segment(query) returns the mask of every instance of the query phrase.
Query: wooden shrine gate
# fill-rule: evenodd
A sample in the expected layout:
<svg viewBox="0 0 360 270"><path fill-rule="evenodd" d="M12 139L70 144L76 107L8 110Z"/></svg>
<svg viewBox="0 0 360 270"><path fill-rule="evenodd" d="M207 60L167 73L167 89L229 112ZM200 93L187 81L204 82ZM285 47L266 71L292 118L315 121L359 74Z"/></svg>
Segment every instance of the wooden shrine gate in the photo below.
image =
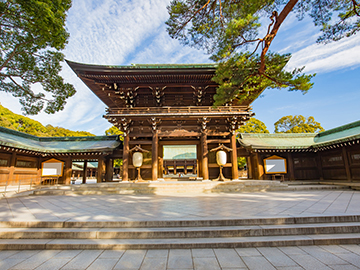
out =
<svg viewBox="0 0 360 270"><path fill-rule="evenodd" d="M107 113L104 117L123 132L123 170L122 177L123 181L135 178L135 168L131 162L134 149L142 149L144 157L141 173L144 179L156 180L162 177L163 165L161 145L168 144L191 143L199 146L197 155L198 175L205 180L216 178L220 170L216 162L215 153L209 151L222 144L231 149L228 155L228 162L224 167L224 173L227 178L238 179L236 139L235 131L253 115L250 108L250 104L256 97L239 102L235 101L225 106L213 107L213 97L216 92L217 84L212 81L215 71L215 65L210 64L202 65L149 65L111 66L88 65L71 62L67 63L91 90L108 106Z"/></svg>

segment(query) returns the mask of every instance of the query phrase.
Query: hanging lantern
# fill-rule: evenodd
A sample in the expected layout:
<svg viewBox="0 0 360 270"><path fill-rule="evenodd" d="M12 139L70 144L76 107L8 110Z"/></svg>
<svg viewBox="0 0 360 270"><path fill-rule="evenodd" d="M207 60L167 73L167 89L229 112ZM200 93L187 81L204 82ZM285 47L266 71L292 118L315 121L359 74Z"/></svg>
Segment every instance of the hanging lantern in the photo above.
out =
<svg viewBox="0 0 360 270"><path fill-rule="evenodd" d="M227 162L227 153L225 151L221 150L219 151L217 151L216 156L216 160L218 165L220 166L224 166Z"/></svg>
<svg viewBox="0 0 360 270"><path fill-rule="evenodd" d="M137 152L133 153L133 166L138 168L142 166L143 160L143 154L140 152Z"/></svg>

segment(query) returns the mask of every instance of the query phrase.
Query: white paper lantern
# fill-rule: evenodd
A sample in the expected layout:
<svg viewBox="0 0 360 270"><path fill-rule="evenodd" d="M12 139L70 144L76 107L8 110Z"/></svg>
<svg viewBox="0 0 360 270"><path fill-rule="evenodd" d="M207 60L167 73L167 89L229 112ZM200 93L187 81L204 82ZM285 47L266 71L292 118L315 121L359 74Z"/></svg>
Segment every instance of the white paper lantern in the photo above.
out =
<svg viewBox="0 0 360 270"><path fill-rule="evenodd" d="M143 162L143 154L140 152L135 152L133 155L133 166L136 167L141 167Z"/></svg>
<svg viewBox="0 0 360 270"><path fill-rule="evenodd" d="M225 151L219 150L221 151L217 151L216 156L216 160L218 165L220 166L224 166L227 162L227 155Z"/></svg>

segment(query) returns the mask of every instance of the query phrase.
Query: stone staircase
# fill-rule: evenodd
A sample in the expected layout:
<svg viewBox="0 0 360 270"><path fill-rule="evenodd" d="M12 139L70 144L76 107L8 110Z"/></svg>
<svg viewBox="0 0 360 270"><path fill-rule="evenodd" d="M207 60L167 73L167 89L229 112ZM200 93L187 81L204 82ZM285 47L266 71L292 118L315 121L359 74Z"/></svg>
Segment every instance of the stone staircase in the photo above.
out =
<svg viewBox="0 0 360 270"><path fill-rule="evenodd" d="M86 222L70 221L59 222L55 221L35 221L31 222L11 221L0 222L0 250L40 249L152 249L189 248L222 248L245 247L259 247L309 245L360 244L360 216L354 215L346 216L330 216L263 218L233 219L225 220L178 220L156 221L90 221Z"/></svg>
<svg viewBox="0 0 360 270"><path fill-rule="evenodd" d="M329 184L320 184L317 182L285 182L265 180L238 180L234 181L222 182L202 181L186 181L164 182L151 181L138 183L128 182L102 183L79 185L39 186L33 190L17 193L7 193L5 197L17 196L40 195L95 195L118 194L154 194L159 195L182 194L198 194L221 193L261 192L276 191L293 191L316 190L343 189L349 189L350 186Z"/></svg>

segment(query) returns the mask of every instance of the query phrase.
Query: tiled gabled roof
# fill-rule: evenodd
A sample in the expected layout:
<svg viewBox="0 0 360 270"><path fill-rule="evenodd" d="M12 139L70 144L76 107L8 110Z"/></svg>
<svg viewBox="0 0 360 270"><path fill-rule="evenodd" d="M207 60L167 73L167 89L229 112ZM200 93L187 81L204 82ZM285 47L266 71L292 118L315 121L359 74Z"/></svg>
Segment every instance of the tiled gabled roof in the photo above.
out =
<svg viewBox="0 0 360 270"><path fill-rule="evenodd" d="M238 141L240 144L246 148L257 149L315 149L338 144L355 141L360 139L360 120L352 123L348 124L332 129L318 133L281 133L271 134L265 133L261 134L253 133L245 133L239 134Z"/></svg>
<svg viewBox="0 0 360 270"><path fill-rule="evenodd" d="M39 137L27 134L2 127L0 127L0 146L27 150L44 153L63 153L96 152L106 152L111 151L120 146L121 142L118 136L102 136L80 137Z"/></svg>

